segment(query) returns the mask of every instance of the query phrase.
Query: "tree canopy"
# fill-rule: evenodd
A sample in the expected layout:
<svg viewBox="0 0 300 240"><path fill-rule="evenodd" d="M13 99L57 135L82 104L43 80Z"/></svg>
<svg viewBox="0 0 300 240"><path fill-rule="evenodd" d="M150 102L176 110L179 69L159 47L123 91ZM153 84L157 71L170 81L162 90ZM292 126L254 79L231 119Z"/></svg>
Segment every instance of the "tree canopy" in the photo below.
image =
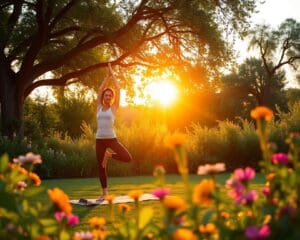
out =
<svg viewBox="0 0 300 240"><path fill-rule="evenodd" d="M24 100L35 87L47 85L65 85L80 80L89 83L100 73L94 72L104 67L110 62L113 66L118 65L124 70L136 65L154 69L160 67L167 66L175 71L184 71L188 63L198 64L204 69L208 76L212 74L227 61L230 53L227 42L222 33L227 30L242 33L247 29L247 21L250 15L255 9L255 0L218 1L198 0L185 1L181 0L143 0L139 1L123 0L119 1L103 0L84 1L74 0L21 0L15 1L5 0L0 2L0 18L1 22L0 33L0 71L2 130L8 128L10 132L15 131L22 118Z"/></svg>

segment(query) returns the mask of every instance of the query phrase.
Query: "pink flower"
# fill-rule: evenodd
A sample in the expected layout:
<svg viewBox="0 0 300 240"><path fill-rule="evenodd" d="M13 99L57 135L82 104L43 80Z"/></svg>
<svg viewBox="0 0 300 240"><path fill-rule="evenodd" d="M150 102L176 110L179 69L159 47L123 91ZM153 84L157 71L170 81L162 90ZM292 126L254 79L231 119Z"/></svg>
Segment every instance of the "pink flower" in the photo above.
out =
<svg viewBox="0 0 300 240"><path fill-rule="evenodd" d="M153 190L152 193L154 196L160 199L164 199L165 196L170 194L171 190L167 188L160 188Z"/></svg>
<svg viewBox="0 0 300 240"><path fill-rule="evenodd" d="M226 181L226 187L230 189L230 190L228 194L231 198L236 199L240 197L244 190L244 186L236 179L233 178L232 180L232 178Z"/></svg>
<svg viewBox="0 0 300 240"><path fill-rule="evenodd" d="M238 204L242 204L251 205L256 199L257 201L258 196L257 192L255 190L251 190L251 191L245 193L241 195L236 199L236 203Z"/></svg>
<svg viewBox="0 0 300 240"><path fill-rule="evenodd" d="M255 171L254 169L250 167L246 167L245 169L239 168L234 171L234 177L240 181L242 182L246 182L254 178L255 176Z"/></svg>
<svg viewBox="0 0 300 240"><path fill-rule="evenodd" d="M79 224L79 217L73 214L69 214L71 215L67 215L67 221L68 225L72 226L75 225Z"/></svg>
<svg viewBox="0 0 300 240"><path fill-rule="evenodd" d="M280 164L278 163L286 165L290 162L287 154L283 153L275 153L277 154L273 154L272 157L272 162L275 164Z"/></svg>
<svg viewBox="0 0 300 240"><path fill-rule="evenodd" d="M63 221L63 219L66 219L67 220L67 224L71 226L76 225L79 223L79 217L73 214L69 214L67 215L63 212L56 212L54 215L55 219L59 222Z"/></svg>
<svg viewBox="0 0 300 240"><path fill-rule="evenodd" d="M54 216L57 221L60 222L61 222L66 215L64 212L55 212Z"/></svg>
<svg viewBox="0 0 300 240"><path fill-rule="evenodd" d="M245 236L249 239L261 240L267 238L270 234L270 230L268 225L264 224L261 228L259 228L255 226L250 226L246 228L245 232Z"/></svg>
<svg viewBox="0 0 300 240"><path fill-rule="evenodd" d="M266 197L269 196L271 192L269 187L264 187L262 190L262 192Z"/></svg>

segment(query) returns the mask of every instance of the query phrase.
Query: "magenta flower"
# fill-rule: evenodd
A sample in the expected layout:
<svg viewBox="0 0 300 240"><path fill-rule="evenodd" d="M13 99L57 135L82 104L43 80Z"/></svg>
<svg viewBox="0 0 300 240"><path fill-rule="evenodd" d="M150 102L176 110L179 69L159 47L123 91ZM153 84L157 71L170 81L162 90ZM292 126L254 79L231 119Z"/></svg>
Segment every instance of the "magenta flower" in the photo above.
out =
<svg viewBox="0 0 300 240"><path fill-rule="evenodd" d="M69 214L71 215L67 215L67 221L68 225L73 226L79 224L79 217L73 214Z"/></svg>
<svg viewBox="0 0 300 240"><path fill-rule="evenodd" d="M275 164L282 164L286 165L290 162L287 154L285 153L275 153L277 154L273 154L272 157L272 162Z"/></svg>
<svg viewBox="0 0 300 240"><path fill-rule="evenodd" d="M262 192L266 197L270 195L271 191L269 187L264 187L262 190Z"/></svg>
<svg viewBox="0 0 300 240"><path fill-rule="evenodd" d="M242 194L244 190L244 186L241 183L241 182L236 179L233 178L232 180L232 178L226 181L226 187L230 189L230 191L228 193L229 197L233 198L234 199L238 199Z"/></svg>
<svg viewBox="0 0 300 240"><path fill-rule="evenodd" d="M245 232L245 236L249 239L261 240L267 238L270 234L270 230L268 225L264 224L261 228L259 228L255 226L250 226L246 228Z"/></svg>
<svg viewBox="0 0 300 240"><path fill-rule="evenodd" d="M257 192L255 190L251 190L251 191L245 193L236 198L236 203L238 204L242 204L251 205L256 199L257 201L258 196Z"/></svg>
<svg viewBox="0 0 300 240"><path fill-rule="evenodd" d="M67 215L63 212L56 212L54 215L55 219L59 222L63 221L63 219L66 219L67 220L67 224L71 226L76 225L79 223L79 217L73 214L69 214Z"/></svg>
<svg viewBox="0 0 300 240"><path fill-rule="evenodd" d="M171 190L168 188L160 188L153 190L152 193L154 196L160 199L164 199L165 196L170 194Z"/></svg>
<svg viewBox="0 0 300 240"><path fill-rule="evenodd" d="M242 182L246 182L254 178L255 176L255 171L254 169L250 167L246 167L245 169L239 168L234 171L234 178L235 178Z"/></svg>

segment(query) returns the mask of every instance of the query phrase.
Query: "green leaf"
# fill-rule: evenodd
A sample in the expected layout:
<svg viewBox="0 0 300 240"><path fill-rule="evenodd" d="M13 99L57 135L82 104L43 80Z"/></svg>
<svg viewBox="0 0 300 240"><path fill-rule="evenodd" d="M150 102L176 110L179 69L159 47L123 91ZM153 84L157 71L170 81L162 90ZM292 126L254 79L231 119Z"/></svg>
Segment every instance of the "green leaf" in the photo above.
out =
<svg viewBox="0 0 300 240"><path fill-rule="evenodd" d="M213 213L213 210L208 210L210 211L207 211L203 217L203 222L206 224L209 222Z"/></svg>
<svg viewBox="0 0 300 240"><path fill-rule="evenodd" d="M40 193L45 189L41 187L29 187L31 188L28 188L23 192L23 196L26 197L32 197Z"/></svg>
<svg viewBox="0 0 300 240"><path fill-rule="evenodd" d="M141 229L143 229L150 221L153 217L153 213L154 213L152 208L148 207L144 207L143 210L142 208L139 214L139 224L138 228Z"/></svg>
<svg viewBox="0 0 300 240"><path fill-rule="evenodd" d="M3 173L8 167L9 159L7 154L5 154L1 156L0 159L0 173Z"/></svg>

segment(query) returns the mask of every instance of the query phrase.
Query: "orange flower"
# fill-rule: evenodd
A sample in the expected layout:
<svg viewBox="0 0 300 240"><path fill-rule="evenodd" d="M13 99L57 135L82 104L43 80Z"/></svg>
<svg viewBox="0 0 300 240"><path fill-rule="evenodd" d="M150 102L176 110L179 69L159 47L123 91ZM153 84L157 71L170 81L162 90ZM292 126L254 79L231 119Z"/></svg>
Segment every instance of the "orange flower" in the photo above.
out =
<svg viewBox="0 0 300 240"><path fill-rule="evenodd" d="M186 140L186 136L184 134L180 133L175 133L171 135L170 135L165 138L165 145L170 148L174 148L184 145L184 144Z"/></svg>
<svg viewBox="0 0 300 240"><path fill-rule="evenodd" d="M177 196L173 196L169 195L165 197L163 201L164 204L167 208L175 210L184 210L187 206L187 205L185 201L185 200Z"/></svg>
<svg viewBox="0 0 300 240"><path fill-rule="evenodd" d="M172 239L175 240L196 240L197 238L191 230L183 228L180 228L176 230L173 234Z"/></svg>
<svg viewBox="0 0 300 240"><path fill-rule="evenodd" d="M276 174L274 173L269 173L266 177L267 180L270 181L271 181L275 178Z"/></svg>
<svg viewBox="0 0 300 240"><path fill-rule="evenodd" d="M230 215L229 214L228 212L222 211L220 214L221 217L225 219L228 219Z"/></svg>
<svg viewBox="0 0 300 240"><path fill-rule="evenodd" d="M141 190L133 190L129 192L128 195L128 196L137 201L141 196L143 193L143 191Z"/></svg>
<svg viewBox="0 0 300 240"><path fill-rule="evenodd" d="M131 209L129 205L127 204L121 204L120 203L119 208L123 213L125 212L129 212Z"/></svg>
<svg viewBox="0 0 300 240"><path fill-rule="evenodd" d="M213 180L203 179L200 183L195 186L193 195L193 199L194 203L198 204L209 205L211 204L212 200L212 192L213 192L215 188L215 184Z"/></svg>
<svg viewBox="0 0 300 240"><path fill-rule="evenodd" d="M101 217L93 217L88 220L90 221L88 221L91 226L95 227L100 228L105 225L106 221L105 218Z"/></svg>
<svg viewBox="0 0 300 240"><path fill-rule="evenodd" d="M66 212L64 213L69 214L72 212L72 208L69 202L69 198L62 190L58 188L53 188L55 189L48 189L48 193L49 197L54 204L55 204L59 211Z"/></svg>
<svg viewBox="0 0 300 240"><path fill-rule="evenodd" d="M39 176L37 174L30 172L29 173L29 178L33 181L36 186L39 186L41 184L41 180Z"/></svg>
<svg viewBox="0 0 300 240"><path fill-rule="evenodd" d="M19 173L24 174L22 175L27 175L28 173L28 171L24 168L22 167L18 164L14 163L10 163L10 168L12 169L17 168Z"/></svg>
<svg viewBox="0 0 300 240"><path fill-rule="evenodd" d="M103 240L105 239L107 234L108 234L108 231L100 229L96 229L92 231L92 232L94 239L98 239Z"/></svg>
<svg viewBox="0 0 300 240"><path fill-rule="evenodd" d="M203 224L202 223L199 227L199 231L204 234L214 234L218 231L217 230L216 226L212 223L209 223L205 225Z"/></svg>
<svg viewBox="0 0 300 240"><path fill-rule="evenodd" d="M115 198L115 196L113 195L107 195L103 198L106 200L110 203L112 203Z"/></svg>
<svg viewBox="0 0 300 240"><path fill-rule="evenodd" d="M34 239L37 240L50 240L52 239L48 236L46 235L42 235Z"/></svg>
<svg viewBox="0 0 300 240"><path fill-rule="evenodd" d="M263 119L266 121L270 121L273 117L273 111L270 109L266 107L262 106L257 106L256 108L252 110L250 114L252 118L256 120Z"/></svg>

